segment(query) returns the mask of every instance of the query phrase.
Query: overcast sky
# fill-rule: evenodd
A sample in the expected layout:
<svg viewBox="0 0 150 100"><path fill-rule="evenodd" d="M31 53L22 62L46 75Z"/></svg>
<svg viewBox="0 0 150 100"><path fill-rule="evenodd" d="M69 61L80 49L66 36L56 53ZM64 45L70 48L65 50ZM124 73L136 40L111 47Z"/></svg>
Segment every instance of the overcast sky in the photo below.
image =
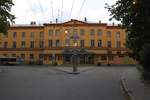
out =
<svg viewBox="0 0 150 100"><path fill-rule="evenodd" d="M83 7L82 4L84 0L74 0L74 6L73 4L72 14L71 12L72 4L73 0L17 0L13 0L13 1L15 5L12 9L12 13L16 16L15 23L18 24L28 24L32 21L36 21L38 23L48 23L51 21L53 21L54 22L57 17L58 19L58 21L61 22L67 21L71 19L75 19L84 20L84 17L87 17L87 20L91 22L97 22L100 20L103 22L110 23L112 22L109 22L110 15L109 17L109 12L103 7L105 7L105 3L112 4L113 4L118 0L85 0ZM63 8L62 5L62 1L63 1ZM81 5L82 7L82 10L81 8Z"/></svg>

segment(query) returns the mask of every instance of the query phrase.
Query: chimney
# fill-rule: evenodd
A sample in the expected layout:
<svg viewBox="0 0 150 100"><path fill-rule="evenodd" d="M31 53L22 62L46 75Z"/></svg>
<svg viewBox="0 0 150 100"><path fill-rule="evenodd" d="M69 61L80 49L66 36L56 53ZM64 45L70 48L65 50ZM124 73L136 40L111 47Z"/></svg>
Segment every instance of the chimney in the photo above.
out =
<svg viewBox="0 0 150 100"><path fill-rule="evenodd" d="M33 22L29 23L32 25L36 25L36 22L31 21Z"/></svg>
<svg viewBox="0 0 150 100"><path fill-rule="evenodd" d="M58 23L58 19L56 17L56 23Z"/></svg>
<svg viewBox="0 0 150 100"><path fill-rule="evenodd" d="M112 26L115 26L115 23L113 21Z"/></svg>
<svg viewBox="0 0 150 100"><path fill-rule="evenodd" d="M87 18L85 16L84 21L87 22Z"/></svg>

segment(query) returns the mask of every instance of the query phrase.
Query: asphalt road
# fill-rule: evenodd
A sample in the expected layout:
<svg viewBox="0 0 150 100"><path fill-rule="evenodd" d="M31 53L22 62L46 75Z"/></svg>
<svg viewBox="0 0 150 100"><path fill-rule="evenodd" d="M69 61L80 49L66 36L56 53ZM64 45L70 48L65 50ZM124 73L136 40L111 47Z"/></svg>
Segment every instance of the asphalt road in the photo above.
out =
<svg viewBox="0 0 150 100"><path fill-rule="evenodd" d="M94 67L88 70L87 69L86 67L82 67L82 70L86 69L79 74L77 75L68 74L63 71L59 70L55 70L55 68L51 67L45 67L41 66L36 67L22 66L14 67L16 66L0 66L0 100L123 100L122 92L120 88L120 78L121 76L125 71L132 70L132 67L123 66L117 67ZM60 68L68 71L68 67L63 67L65 68Z"/></svg>

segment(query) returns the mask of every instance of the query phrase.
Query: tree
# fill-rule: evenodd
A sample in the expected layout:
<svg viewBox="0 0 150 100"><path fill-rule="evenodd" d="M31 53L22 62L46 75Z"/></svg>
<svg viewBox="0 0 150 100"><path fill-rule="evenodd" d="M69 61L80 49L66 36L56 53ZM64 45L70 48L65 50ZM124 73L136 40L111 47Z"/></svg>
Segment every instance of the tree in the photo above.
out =
<svg viewBox="0 0 150 100"><path fill-rule="evenodd" d="M15 18L15 16L11 14L10 14L12 6L14 5L12 1L13 0L0 0L0 33L5 33L3 34L7 33L7 31L10 25L10 22L14 23L13 22L13 21Z"/></svg>
<svg viewBox="0 0 150 100"><path fill-rule="evenodd" d="M127 47L131 49L132 51L132 57L136 59L142 66L143 70L143 78L146 79L150 80L150 9L150 0L118 0L115 4L110 6L111 5L106 4L106 7L110 13L111 17L112 20L113 18L119 21L121 21L123 28L125 28L128 36L127 41Z"/></svg>

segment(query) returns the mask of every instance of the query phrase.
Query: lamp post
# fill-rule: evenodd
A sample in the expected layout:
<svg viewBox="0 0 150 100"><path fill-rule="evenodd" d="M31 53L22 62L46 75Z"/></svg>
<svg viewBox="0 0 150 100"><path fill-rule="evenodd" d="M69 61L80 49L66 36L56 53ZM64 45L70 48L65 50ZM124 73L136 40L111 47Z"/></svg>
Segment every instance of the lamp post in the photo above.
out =
<svg viewBox="0 0 150 100"><path fill-rule="evenodd" d="M73 52L72 59L73 69L73 73L76 73L77 71L77 67L78 59L78 55L76 51L74 49Z"/></svg>
<svg viewBox="0 0 150 100"><path fill-rule="evenodd" d="M71 57L71 61L73 68L73 72L70 72L70 74L79 74L78 69L77 71L78 58L79 54L79 50L76 49L76 48L78 45L77 41L79 37L78 36L77 34L73 34L71 37L70 35L67 30L65 31L66 37L66 44L64 45L69 46L69 42L71 38L72 39L74 43L73 42L73 47L74 47L71 51L72 56Z"/></svg>

